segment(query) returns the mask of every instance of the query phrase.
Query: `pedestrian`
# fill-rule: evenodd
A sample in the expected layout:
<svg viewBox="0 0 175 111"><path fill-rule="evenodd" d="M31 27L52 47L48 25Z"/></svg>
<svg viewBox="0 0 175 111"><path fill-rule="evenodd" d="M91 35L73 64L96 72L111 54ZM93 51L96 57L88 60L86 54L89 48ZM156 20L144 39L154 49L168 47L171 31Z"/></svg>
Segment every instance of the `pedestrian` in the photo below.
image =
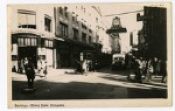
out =
<svg viewBox="0 0 175 111"><path fill-rule="evenodd" d="M47 73L46 61L45 61L43 57L41 57L38 63L38 72L41 77L45 77Z"/></svg>
<svg viewBox="0 0 175 111"><path fill-rule="evenodd" d="M157 75L160 75L161 73L161 60L159 59L157 63L156 68Z"/></svg>
<svg viewBox="0 0 175 111"><path fill-rule="evenodd" d="M140 67L141 64L139 59L135 59L134 62L134 71L136 76L135 77L136 82L142 83L140 82L142 82L141 79L141 69L140 71L141 65Z"/></svg>
<svg viewBox="0 0 175 111"><path fill-rule="evenodd" d="M23 57L20 61L20 73L25 73L25 65L23 65L28 63L27 57L24 61Z"/></svg>
<svg viewBox="0 0 175 111"><path fill-rule="evenodd" d="M151 59L149 59L147 63L147 67L146 70L147 68L146 75L146 82L150 82L151 78L152 75L154 71L153 64Z"/></svg>
<svg viewBox="0 0 175 111"><path fill-rule="evenodd" d="M160 71L162 75L162 78L161 83L166 83L167 74L167 70L166 65L167 67L166 62L167 61L161 61L161 71Z"/></svg>
<svg viewBox="0 0 175 111"><path fill-rule="evenodd" d="M85 74L86 76L87 70L87 60L84 60L82 64L82 67L83 71Z"/></svg>
<svg viewBox="0 0 175 111"><path fill-rule="evenodd" d="M125 68L128 69L130 68L129 59L129 55L128 52L125 56Z"/></svg>
<svg viewBox="0 0 175 111"><path fill-rule="evenodd" d="M144 75L145 76L147 72L147 63L145 59L143 59L142 64L142 75Z"/></svg>
<svg viewBox="0 0 175 111"><path fill-rule="evenodd" d="M159 72L158 59L157 57L154 57L153 66L154 70L154 74L157 75L158 75Z"/></svg>
<svg viewBox="0 0 175 111"><path fill-rule="evenodd" d="M83 61L80 61L76 60L77 66L75 72L78 73L83 73L83 68L82 67Z"/></svg>
<svg viewBox="0 0 175 111"><path fill-rule="evenodd" d="M43 60L43 73L45 76L46 77L48 72L47 63L47 61L45 60Z"/></svg>
<svg viewBox="0 0 175 111"><path fill-rule="evenodd" d="M30 57L28 60L28 63L26 65L26 72L28 87L29 89L33 89L34 82L35 76L34 64L32 60L31 59Z"/></svg>
<svg viewBox="0 0 175 111"><path fill-rule="evenodd" d="M142 57L140 57L139 62L139 66L140 74L143 75L144 71L144 67L146 67L146 64L145 66L144 61Z"/></svg>
<svg viewBox="0 0 175 111"><path fill-rule="evenodd" d="M136 82L137 82L141 83L142 81L143 65L142 60L143 62L142 58L138 58L140 59L136 59L135 63L135 67L136 73L135 71L136 77Z"/></svg>
<svg viewBox="0 0 175 111"><path fill-rule="evenodd" d="M25 72L28 64L28 58L26 57L24 59L22 63L23 64ZM25 73L26 73L26 72Z"/></svg>

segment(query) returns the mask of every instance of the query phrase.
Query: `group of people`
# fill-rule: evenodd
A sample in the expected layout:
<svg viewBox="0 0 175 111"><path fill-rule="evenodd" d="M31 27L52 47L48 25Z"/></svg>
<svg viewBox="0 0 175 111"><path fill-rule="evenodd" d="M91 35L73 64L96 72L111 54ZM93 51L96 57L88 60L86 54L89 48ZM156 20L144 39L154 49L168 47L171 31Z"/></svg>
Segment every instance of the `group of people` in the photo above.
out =
<svg viewBox="0 0 175 111"><path fill-rule="evenodd" d="M95 71L95 64L91 61L93 60L89 60L77 61L76 59L77 66L76 71L77 73L88 74L85 72L91 71Z"/></svg>
<svg viewBox="0 0 175 111"><path fill-rule="evenodd" d="M23 73L26 74L27 78L28 89L29 88L33 89L31 88L33 88L34 81L36 74L36 73L40 75L42 77L46 77L47 73L47 62L43 59L42 58L38 61L38 65L36 66L38 66L37 70L35 70L36 68L34 64L34 60L33 62L32 58L28 57L26 57L20 60L20 62L19 66L20 66L18 71L19 73Z"/></svg>
<svg viewBox="0 0 175 111"><path fill-rule="evenodd" d="M150 59L145 59L142 57L137 58L133 56L131 56L130 59L129 58L125 58L129 60L126 62L126 68L132 71L136 76L135 75L135 80L138 82L142 82L143 76L145 80L145 81L150 82L152 78L152 75L162 76L162 78L161 83L166 82L166 80L165 80L167 75L166 66L166 62L157 58L157 57Z"/></svg>

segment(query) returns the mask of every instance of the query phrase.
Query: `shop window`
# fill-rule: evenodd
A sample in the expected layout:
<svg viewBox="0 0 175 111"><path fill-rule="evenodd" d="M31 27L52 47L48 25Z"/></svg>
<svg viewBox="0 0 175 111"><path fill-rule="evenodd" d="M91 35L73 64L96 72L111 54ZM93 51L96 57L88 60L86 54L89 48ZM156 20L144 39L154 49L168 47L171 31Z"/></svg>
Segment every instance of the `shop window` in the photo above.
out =
<svg viewBox="0 0 175 111"><path fill-rule="evenodd" d="M46 47L52 48L53 46L53 41L49 40L45 40L45 44L44 42L45 46Z"/></svg>
<svg viewBox="0 0 175 111"><path fill-rule="evenodd" d="M21 46L37 46L37 42L35 38L18 38L18 45Z"/></svg>
<svg viewBox="0 0 175 111"><path fill-rule="evenodd" d="M35 43L36 39L32 39L31 42L31 46L35 46L36 44Z"/></svg>
<svg viewBox="0 0 175 111"><path fill-rule="evenodd" d="M45 31L51 32L51 17L47 15L46 14L44 19L45 25Z"/></svg>
<svg viewBox="0 0 175 111"><path fill-rule="evenodd" d="M21 28L29 28L36 29L36 13L32 11L22 10L18 10L18 27Z"/></svg>
<svg viewBox="0 0 175 111"><path fill-rule="evenodd" d="M60 22L60 29L61 33L60 31L61 35L61 36L66 37L68 37L68 25L65 24Z"/></svg>

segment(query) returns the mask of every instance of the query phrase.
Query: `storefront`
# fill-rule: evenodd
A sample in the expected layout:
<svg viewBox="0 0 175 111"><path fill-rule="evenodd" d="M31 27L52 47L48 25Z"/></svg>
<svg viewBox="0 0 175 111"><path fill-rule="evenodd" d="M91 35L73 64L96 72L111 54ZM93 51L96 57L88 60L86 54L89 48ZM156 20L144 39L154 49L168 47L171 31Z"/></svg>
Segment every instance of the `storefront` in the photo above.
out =
<svg viewBox="0 0 175 111"><path fill-rule="evenodd" d="M22 33L18 33L16 34L12 34L12 60L13 66L12 66L15 71L19 71L22 66L22 60L24 60L24 58L30 58L34 64L34 65L37 69L37 49L40 37L39 35L24 33L26 34Z"/></svg>
<svg viewBox="0 0 175 111"><path fill-rule="evenodd" d="M87 44L85 44L81 42L70 40L71 39L67 40L66 39L63 41L56 40L56 54L57 64L57 68L75 68L77 63L75 62L80 61L81 56L80 53L84 53L84 50L92 50L93 48L93 47Z"/></svg>
<svg viewBox="0 0 175 111"><path fill-rule="evenodd" d="M34 64L34 65L37 70L39 61L42 58L47 61L47 66L53 67L54 65L54 44L53 40L48 39L44 38L41 38L41 36L35 34L27 33L15 33L17 34L12 34L12 59L13 63L12 65L13 71L21 71L22 65L23 67L23 62L24 58L30 58Z"/></svg>

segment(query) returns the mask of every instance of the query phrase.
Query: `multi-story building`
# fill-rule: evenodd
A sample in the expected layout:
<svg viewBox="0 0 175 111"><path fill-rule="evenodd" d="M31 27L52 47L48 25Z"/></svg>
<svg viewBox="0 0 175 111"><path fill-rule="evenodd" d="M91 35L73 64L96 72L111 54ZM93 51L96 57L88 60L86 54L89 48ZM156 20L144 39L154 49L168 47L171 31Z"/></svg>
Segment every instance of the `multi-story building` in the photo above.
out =
<svg viewBox="0 0 175 111"><path fill-rule="evenodd" d="M46 59L48 66L56 68L65 67L72 67L76 66L76 62L80 60L87 59L94 59L96 54L101 53L102 48L102 44L105 37L105 27L104 27L100 11L101 10L97 7L89 5L84 6L82 5L69 5L65 6L61 5L39 5L41 6L33 5L34 6L28 5L17 5L13 6L10 6L9 11L9 18L13 18L13 21L9 21L10 26L10 34L12 42L12 52L13 66L17 71L20 66L20 61L26 57L29 57L33 59L36 68L37 68L40 58Z"/></svg>
<svg viewBox="0 0 175 111"><path fill-rule="evenodd" d="M56 50L54 46L55 32L55 27L54 29L55 23L54 18L53 7L49 6L39 6L39 7L35 5L34 6L22 5L13 5L15 6L10 6L8 9L9 13L8 14L9 25L8 25L10 37L12 45L11 46L13 66L11 66L17 70L18 70L20 66L20 61L26 57L30 57L33 61L36 68L37 68L39 61L41 58L46 60L49 67L55 67L56 63Z"/></svg>
<svg viewBox="0 0 175 111"><path fill-rule="evenodd" d="M56 37L65 39L63 40L65 41L59 41L56 43L57 67L74 67L76 63L76 60L79 60L85 58L92 59L92 57L87 57L91 55L96 56L93 54L100 52L101 52L102 45L101 43L102 39L101 39L105 34L105 30L102 25L101 27L102 21L99 8L89 5L84 6L82 5L69 5L67 6L56 6L54 9L56 23L55 30ZM95 53L92 51L96 51Z"/></svg>
<svg viewBox="0 0 175 111"><path fill-rule="evenodd" d="M142 55L143 56L150 57L148 58L156 57L160 59L165 60L167 59L167 46L166 48L167 35L166 16L166 8L160 7L144 7L144 14L145 15L141 16L138 14L138 18L137 16L138 21L143 21L143 29L140 31L139 36L139 50Z"/></svg>

